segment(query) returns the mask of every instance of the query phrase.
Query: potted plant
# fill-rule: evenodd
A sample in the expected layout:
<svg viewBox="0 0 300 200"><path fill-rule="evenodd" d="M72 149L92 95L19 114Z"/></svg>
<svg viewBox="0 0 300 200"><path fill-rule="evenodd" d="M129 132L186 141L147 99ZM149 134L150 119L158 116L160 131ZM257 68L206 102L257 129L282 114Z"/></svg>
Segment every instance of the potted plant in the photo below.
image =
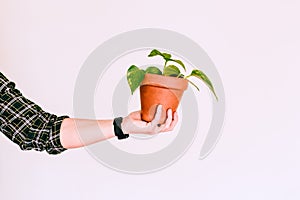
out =
<svg viewBox="0 0 300 200"><path fill-rule="evenodd" d="M162 72L158 67L154 66L147 67L147 69L141 69L134 65L130 66L127 72L127 79L132 95L136 89L140 86L141 114L142 120L149 122L153 120L155 113L157 104L161 104L163 108L162 116L159 123L164 123L166 116L166 110L171 108L174 113L176 111L184 91L187 89L188 83L192 84L199 92L199 88L190 80L187 78L195 77L201 80L206 84L217 100L219 100L215 92L213 85L209 79L202 71L197 69L193 69L189 75L184 75L182 71L186 72L186 68L182 61L172 58L171 54L161 52L154 48L147 57L161 56L164 60L164 64ZM181 70L176 66L176 64L180 66ZM169 65L170 62L174 64Z"/></svg>

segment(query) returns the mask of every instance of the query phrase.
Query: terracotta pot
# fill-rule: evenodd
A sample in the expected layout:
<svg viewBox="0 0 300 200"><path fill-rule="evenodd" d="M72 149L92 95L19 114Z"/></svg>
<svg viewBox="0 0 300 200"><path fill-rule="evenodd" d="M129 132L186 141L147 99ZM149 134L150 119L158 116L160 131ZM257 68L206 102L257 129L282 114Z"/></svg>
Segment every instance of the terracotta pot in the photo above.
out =
<svg viewBox="0 0 300 200"><path fill-rule="evenodd" d="M158 104L161 104L163 107L163 111L162 116L159 123L164 123L166 119L166 110L170 108L172 109L173 113L176 111L184 91L187 89L188 83L186 79L174 77L152 74L146 74L144 79L141 84L140 89L141 111L141 116L143 120L149 122L153 120L156 110Z"/></svg>

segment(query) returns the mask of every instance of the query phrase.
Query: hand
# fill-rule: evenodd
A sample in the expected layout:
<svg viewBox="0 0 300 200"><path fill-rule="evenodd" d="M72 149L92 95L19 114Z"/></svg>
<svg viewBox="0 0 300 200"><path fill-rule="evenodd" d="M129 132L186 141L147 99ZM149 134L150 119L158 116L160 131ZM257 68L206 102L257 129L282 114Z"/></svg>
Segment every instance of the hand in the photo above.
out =
<svg viewBox="0 0 300 200"><path fill-rule="evenodd" d="M142 121L141 116L141 112L137 111L130 113L127 117L123 118L123 123L122 121L121 127L122 131L126 134L142 133L145 134L156 134L160 132L163 132L172 131L178 121L178 115L176 111L174 114L174 119L172 119L172 110L170 109L167 110L167 118L164 124L159 124L159 121L162 114L162 107L160 104L157 108L156 113L153 120L149 122Z"/></svg>

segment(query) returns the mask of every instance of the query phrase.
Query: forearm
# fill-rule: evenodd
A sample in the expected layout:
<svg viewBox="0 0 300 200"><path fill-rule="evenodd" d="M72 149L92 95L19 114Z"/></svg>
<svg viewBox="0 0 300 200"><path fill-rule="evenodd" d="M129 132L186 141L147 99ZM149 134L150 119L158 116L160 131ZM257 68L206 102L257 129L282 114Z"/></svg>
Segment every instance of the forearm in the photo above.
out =
<svg viewBox="0 0 300 200"><path fill-rule="evenodd" d="M122 134L131 134L140 133L153 134L155 133L169 131L173 129L178 120L177 114L175 115L172 121L172 111L168 109L168 117L164 125L158 123L161 116L162 108L158 109L157 110L154 120L150 123L142 121L140 111L133 112L124 118L123 122L120 124L115 123L116 127L113 124L113 120L98 120L76 119L69 118L68 116L57 116L44 111L36 104L23 96L21 92L15 88L15 84L11 82L0 72L0 108L1 112L0 119L0 132L2 132L12 141L19 145L22 150L29 150L33 149L38 151L42 151L46 150L49 154L58 154L68 149L81 147L114 137L115 135L114 127L117 131L118 139L120 139L120 129Z"/></svg>
<svg viewBox="0 0 300 200"><path fill-rule="evenodd" d="M77 148L89 145L104 140L114 137L115 135L114 133L113 120L95 120L81 119L67 118L63 120L60 131L60 140L63 147L68 149L73 148Z"/></svg>

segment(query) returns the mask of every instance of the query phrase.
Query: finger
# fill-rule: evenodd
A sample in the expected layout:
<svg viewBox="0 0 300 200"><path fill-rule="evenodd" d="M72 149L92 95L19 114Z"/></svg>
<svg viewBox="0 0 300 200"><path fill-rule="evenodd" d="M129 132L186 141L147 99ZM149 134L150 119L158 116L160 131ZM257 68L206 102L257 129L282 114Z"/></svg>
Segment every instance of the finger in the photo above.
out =
<svg viewBox="0 0 300 200"><path fill-rule="evenodd" d="M162 132L164 131L162 130L164 130L166 125L164 124L158 124L160 125L156 125L156 127L153 127L152 132L152 134L156 134Z"/></svg>
<svg viewBox="0 0 300 200"><path fill-rule="evenodd" d="M165 129L168 129L169 128L172 121L172 109L168 109L167 114L167 118L165 124Z"/></svg>
<svg viewBox="0 0 300 200"><path fill-rule="evenodd" d="M135 111L131 113L130 112L130 116L132 119L139 120L141 119L141 112L139 111Z"/></svg>
<svg viewBox="0 0 300 200"><path fill-rule="evenodd" d="M178 113L176 112L174 112L174 118L169 127L168 128L164 130L164 132L168 131L172 131L178 122Z"/></svg>
<svg viewBox="0 0 300 200"><path fill-rule="evenodd" d="M151 123L151 125L157 127L157 124L159 124L159 121L161 117L162 113L162 105L158 105L157 107L155 116Z"/></svg>

